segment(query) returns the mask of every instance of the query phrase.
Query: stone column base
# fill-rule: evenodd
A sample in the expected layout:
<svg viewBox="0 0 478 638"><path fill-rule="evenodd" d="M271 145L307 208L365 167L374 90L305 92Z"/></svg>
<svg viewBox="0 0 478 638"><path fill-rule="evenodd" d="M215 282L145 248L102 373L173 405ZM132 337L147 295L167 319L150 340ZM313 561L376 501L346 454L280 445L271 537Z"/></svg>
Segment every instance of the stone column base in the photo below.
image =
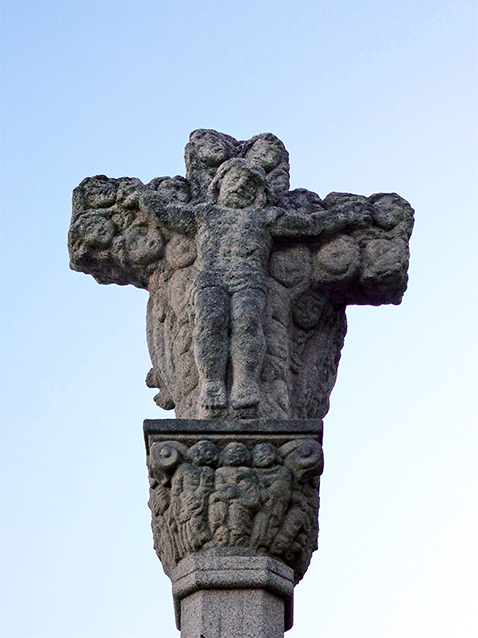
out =
<svg viewBox="0 0 478 638"><path fill-rule="evenodd" d="M174 570L171 575L177 627L181 632L181 638L283 638L284 632L291 628L293 623L293 599L294 577L293 570L282 563L270 557L246 556L203 556L186 557Z"/></svg>

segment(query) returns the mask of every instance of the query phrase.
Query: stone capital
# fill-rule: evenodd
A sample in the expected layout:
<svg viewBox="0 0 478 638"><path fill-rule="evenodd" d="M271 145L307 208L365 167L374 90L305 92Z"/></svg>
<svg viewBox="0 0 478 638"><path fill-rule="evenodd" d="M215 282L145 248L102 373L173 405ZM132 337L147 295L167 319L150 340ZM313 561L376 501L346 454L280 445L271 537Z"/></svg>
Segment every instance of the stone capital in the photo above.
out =
<svg viewBox="0 0 478 638"><path fill-rule="evenodd" d="M185 609L188 619L194 608L196 616L206 606L219 604L217 592L242 591L237 601L254 593L257 609L275 607L274 617L283 616L286 630L292 626L292 588L304 575L317 544L320 475L323 469L322 420L252 420L232 421L217 419L212 420L146 420L144 427L150 485L150 505L155 549L166 573L172 580L177 622L182 627L181 615Z"/></svg>

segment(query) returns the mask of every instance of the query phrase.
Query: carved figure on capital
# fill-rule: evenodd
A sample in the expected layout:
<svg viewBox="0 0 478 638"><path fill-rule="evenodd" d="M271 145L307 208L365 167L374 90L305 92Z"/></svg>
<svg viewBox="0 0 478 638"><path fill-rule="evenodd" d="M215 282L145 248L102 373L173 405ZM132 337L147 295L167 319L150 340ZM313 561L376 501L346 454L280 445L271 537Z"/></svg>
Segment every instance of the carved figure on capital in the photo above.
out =
<svg viewBox="0 0 478 638"><path fill-rule="evenodd" d="M178 542L180 546L182 556L195 552L211 539L211 535L208 524L208 509L207 505L209 497L214 488L214 466L217 460L217 451L214 445L208 441L204 440L197 443L187 450L186 457L186 462L181 463L174 474L171 483L171 495L172 511L178 530Z"/></svg>
<svg viewBox="0 0 478 638"><path fill-rule="evenodd" d="M310 522L317 519L319 477L323 467L322 448L315 440L294 441L279 448L269 443L257 443L249 449L243 442L231 441L220 450L209 440L202 440L189 447L174 441L154 442L151 447L148 462L150 477L150 504L155 547L166 572L170 573L180 560L194 553L218 553L226 548L260 555L267 554L283 560L295 570L297 581L301 578L309 563L312 551L316 548L317 525Z"/></svg>
<svg viewBox="0 0 478 638"><path fill-rule="evenodd" d="M255 518L251 536L251 546L260 549L267 550L270 546L285 518L290 502L293 479L290 469L280 463L281 459L279 451L270 443L260 443L255 446L252 453L254 466L260 493L260 508Z"/></svg>
<svg viewBox="0 0 478 638"><path fill-rule="evenodd" d="M294 441L282 446L281 451L285 458L285 465L292 470L293 482L289 506L281 527L270 546L270 551L272 555L284 556L288 561L296 563L304 573L308 566L308 562L305 556L312 538L316 539L312 552L317 548L317 539L319 530L318 519L313 513L319 509L320 502L319 493L319 483L324 464L322 448L308 441Z"/></svg>
<svg viewBox="0 0 478 638"><path fill-rule="evenodd" d="M187 453L188 449L185 445L174 441L166 443L160 443L153 446L148 459L148 463L150 490L149 506L152 514L152 527L154 543L154 547L167 573L179 561L182 553L179 545L178 528L171 505L171 478Z"/></svg>
<svg viewBox="0 0 478 638"><path fill-rule="evenodd" d="M220 455L220 467L216 470L214 492L210 497L209 516L212 534L218 545L223 546L248 546L251 533L253 520L259 505L259 488L253 471L250 467L250 453L244 444L239 442L230 442L222 451Z"/></svg>

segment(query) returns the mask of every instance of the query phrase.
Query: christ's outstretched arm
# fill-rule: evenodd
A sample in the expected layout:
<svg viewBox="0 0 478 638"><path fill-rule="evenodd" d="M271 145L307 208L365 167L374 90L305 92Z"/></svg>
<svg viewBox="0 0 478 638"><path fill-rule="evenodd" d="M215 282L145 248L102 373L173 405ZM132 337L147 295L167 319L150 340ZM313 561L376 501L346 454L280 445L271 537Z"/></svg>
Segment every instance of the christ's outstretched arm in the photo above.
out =
<svg viewBox="0 0 478 638"><path fill-rule="evenodd" d="M195 211L197 207L182 202L166 203L160 193L149 189L143 189L138 197L140 209L144 212L155 217L161 223L168 228L176 232L183 234L195 234L197 227L197 217Z"/></svg>
<svg viewBox="0 0 478 638"><path fill-rule="evenodd" d="M345 205L328 208L319 208L313 211L301 209L286 210L276 209L278 214L271 227L271 234L276 237L293 237L316 236L326 233L330 234L339 232L348 226L357 227L369 226L372 222L372 206L363 198L357 196L356 200Z"/></svg>

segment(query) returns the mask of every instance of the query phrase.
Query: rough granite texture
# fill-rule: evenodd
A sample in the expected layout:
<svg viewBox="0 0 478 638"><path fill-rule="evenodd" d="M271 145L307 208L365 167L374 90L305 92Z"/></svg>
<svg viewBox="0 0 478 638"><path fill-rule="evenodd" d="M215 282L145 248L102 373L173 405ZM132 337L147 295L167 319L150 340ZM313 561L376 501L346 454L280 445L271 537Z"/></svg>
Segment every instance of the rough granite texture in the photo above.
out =
<svg viewBox="0 0 478 638"><path fill-rule="evenodd" d="M323 199L307 189L289 190L289 162L287 150L279 139L268 132L242 142L212 130L193 131L185 151L186 177L157 177L146 185L136 178L111 179L103 175L87 178L74 190L69 245L72 269L93 275L99 283L131 284L149 290L147 336L152 365L146 381L148 386L160 389L154 400L163 409L175 409L177 418L262 418L293 419L322 418L327 412L346 330L345 307L349 304L399 304L407 285L408 243L413 225L413 209L399 195L379 193L367 197L345 193L331 193Z"/></svg>
<svg viewBox="0 0 478 638"><path fill-rule="evenodd" d="M302 578L310 562L312 553L317 547L320 474L323 470L323 453L321 444L313 438L293 438L289 435L279 448L268 442L257 442L255 437L229 441L223 435L214 443L205 437L189 447L178 440L150 440L147 461L150 480L150 495L149 504L152 514L152 526L155 548L165 571L169 576L180 561L190 556L224 556L232 553L247 556L272 556L293 569L295 584Z"/></svg>
<svg viewBox="0 0 478 638"><path fill-rule="evenodd" d="M293 623L293 591L294 587L292 570L271 557L237 556L194 556L183 560L171 575L177 627L181 630L181 638L195 638L200 635L209 638L282 638L284 632L291 628Z"/></svg>
<svg viewBox="0 0 478 638"><path fill-rule="evenodd" d="M284 638L284 601L261 588L240 589L201 590L182 601L181 608L181 638Z"/></svg>
<svg viewBox="0 0 478 638"><path fill-rule="evenodd" d="M327 413L346 331L345 307L350 304L399 304L407 285L408 245L413 226L413 209L396 193L365 196L332 192L323 199L307 189L289 190L289 156L282 142L269 132L242 142L216 131L203 129L192 132L185 150L186 177L159 177L146 184L135 178L109 178L102 174L83 180L73 193L73 213L68 242L72 269L93 275L100 284L131 284L148 290L147 337L152 366L145 383L159 390L154 400L162 409L175 409L177 420L145 421L145 431L154 545L165 571L172 579L178 626L184 638L281 638L292 625L292 587L303 577L317 544L320 476L323 470L322 419Z"/></svg>

